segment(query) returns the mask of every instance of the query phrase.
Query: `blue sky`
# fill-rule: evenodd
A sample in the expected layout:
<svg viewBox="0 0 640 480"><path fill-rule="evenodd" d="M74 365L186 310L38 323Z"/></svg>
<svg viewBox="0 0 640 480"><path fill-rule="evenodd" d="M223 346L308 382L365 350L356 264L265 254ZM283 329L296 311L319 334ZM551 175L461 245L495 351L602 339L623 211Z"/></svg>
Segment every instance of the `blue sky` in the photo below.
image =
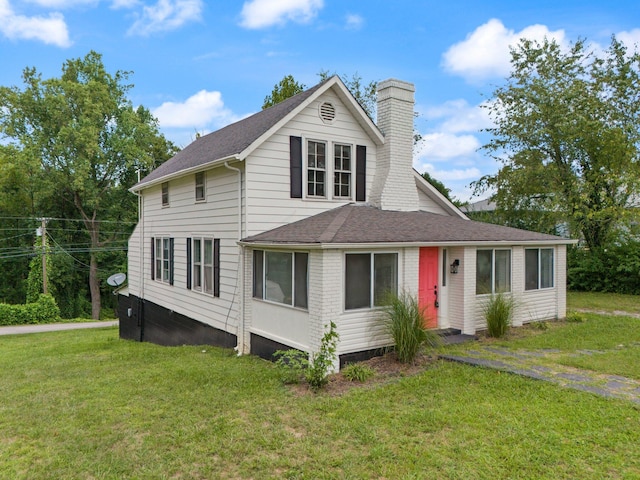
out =
<svg viewBox="0 0 640 480"><path fill-rule="evenodd" d="M640 42L640 3L636 0L603 1L585 0L518 2L511 0L460 1L380 0L45 0L0 0L0 86L21 85L22 69L34 66L44 77L59 76L65 59L84 57L91 49L101 53L108 71L131 70L131 100L150 109L159 120L162 131L170 139L183 148L199 133L207 133L259 110L265 97L283 76L290 74L308 87L315 85L321 70L350 76L357 72L365 81L397 78L416 84L417 128L425 139L416 152L413 165L421 172L426 170L450 188L455 197L465 200L470 197L469 183L498 169L498 163L477 150L488 138L480 130L491 125L480 106L509 73L509 47L525 36L531 38L553 37L565 45L584 37L597 48L607 46L613 33L630 47Z"/></svg>

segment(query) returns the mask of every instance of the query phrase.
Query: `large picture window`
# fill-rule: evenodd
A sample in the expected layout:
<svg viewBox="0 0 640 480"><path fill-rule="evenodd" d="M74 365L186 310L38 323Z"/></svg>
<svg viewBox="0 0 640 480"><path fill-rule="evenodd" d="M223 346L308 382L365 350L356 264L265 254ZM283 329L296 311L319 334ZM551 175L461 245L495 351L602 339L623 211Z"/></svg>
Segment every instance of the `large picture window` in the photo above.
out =
<svg viewBox="0 0 640 480"><path fill-rule="evenodd" d="M173 258L174 242L174 238L164 237L156 237L151 239L152 272L151 270L152 279L173 285L173 278L174 262Z"/></svg>
<svg viewBox="0 0 640 480"><path fill-rule="evenodd" d="M549 288L554 287L554 250L551 248L525 249L525 290L531 290Z"/></svg>
<svg viewBox="0 0 640 480"><path fill-rule="evenodd" d="M398 282L398 273L397 269L398 259L396 253L381 253L377 254L365 253L355 253L345 255L345 310L383 306L387 294L397 294Z"/></svg>
<svg viewBox="0 0 640 480"><path fill-rule="evenodd" d="M253 297L305 309L308 305L308 254L301 252L284 252L253 250Z"/></svg>
<svg viewBox="0 0 640 480"><path fill-rule="evenodd" d="M481 250L477 250L476 275L476 294L490 294L511 291L511 251L504 249L486 249Z"/></svg>

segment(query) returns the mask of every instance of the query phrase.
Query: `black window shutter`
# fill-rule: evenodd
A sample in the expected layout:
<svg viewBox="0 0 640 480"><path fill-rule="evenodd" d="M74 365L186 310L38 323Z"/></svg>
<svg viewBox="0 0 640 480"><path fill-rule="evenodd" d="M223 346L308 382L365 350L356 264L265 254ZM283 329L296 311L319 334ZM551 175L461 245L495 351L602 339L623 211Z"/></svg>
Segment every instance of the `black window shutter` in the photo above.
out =
<svg viewBox="0 0 640 480"><path fill-rule="evenodd" d="M290 198L302 198L302 137L290 136Z"/></svg>
<svg viewBox="0 0 640 480"><path fill-rule="evenodd" d="M169 281L170 285L174 285L174 238L170 238L169 241L169 277L170 275Z"/></svg>
<svg viewBox="0 0 640 480"><path fill-rule="evenodd" d="M192 247L191 238L187 238L186 249L186 260L187 276L186 283L187 289L192 289Z"/></svg>
<svg viewBox="0 0 640 480"><path fill-rule="evenodd" d="M155 281L155 238L151 237L151 266L151 279Z"/></svg>
<svg viewBox="0 0 640 480"><path fill-rule="evenodd" d="M358 145L356 148L356 201L360 201L362 202L366 201L366 146Z"/></svg>
<svg viewBox="0 0 640 480"><path fill-rule="evenodd" d="M220 297L220 239L216 238L214 241L214 253L213 251L214 257L214 297Z"/></svg>

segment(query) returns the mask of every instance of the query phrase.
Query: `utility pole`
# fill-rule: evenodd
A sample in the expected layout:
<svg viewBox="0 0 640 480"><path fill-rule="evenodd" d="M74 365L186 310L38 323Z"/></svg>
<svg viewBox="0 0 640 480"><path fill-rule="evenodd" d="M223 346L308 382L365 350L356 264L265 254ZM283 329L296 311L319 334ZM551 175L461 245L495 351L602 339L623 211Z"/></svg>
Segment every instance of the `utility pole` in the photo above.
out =
<svg viewBox="0 0 640 480"><path fill-rule="evenodd" d="M46 253L46 225L47 219L42 217L41 222L42 249L42 277L43 293L46 294L48 293L47 282L47 270L46 266L47 262Z"/></svg>

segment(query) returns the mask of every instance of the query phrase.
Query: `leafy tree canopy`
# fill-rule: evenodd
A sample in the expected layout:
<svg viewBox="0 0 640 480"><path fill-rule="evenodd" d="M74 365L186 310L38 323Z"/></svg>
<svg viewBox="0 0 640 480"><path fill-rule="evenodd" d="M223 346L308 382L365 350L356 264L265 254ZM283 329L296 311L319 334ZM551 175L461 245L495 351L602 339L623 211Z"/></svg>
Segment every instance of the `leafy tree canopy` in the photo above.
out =
<svg viewBox="0 0 640 480"><path fill-rule="evenodd" d="M601 52L591 51L584 40L578 41L567 51L554 41L546 39L542 42L523 40L512 51L512 71L505 85L497 89L487 107L495 126L489 130L494 138L483 148L503 164L497 174L485 176L474 184L477 194L492 189L499 209L510 211L545 211L557 221L566 220L574 233L580 235L591 249L599 249L615 238L616 231L630 216L629 201L640 193L640 165L638 153L640 134L640 55L635 51L632 55L624 45L613 37L607 51Z"/></svg>
<svg viewBox="0 0 640 480"><path fill-rule="evenodd" d="M281 81L274 86L270 95L266 96L262 108L263 110L281 102L305 90L306 86L303 84L297 82L292 75L286 75Z"/></svg>
<svg viewBox="0 0 640 480"><path fill-rule="evenodd" d="M25 183L25 178L35 177L38 185L32 203L42 216L52 215L51 207L63 201L82 220L91 245L89 283L92 302L92 317L98 318L100 311L100 293L98 271L98 251L112 239L103 222L135 220L136 199L126 191L136 181L136 169L146 173L156 164L168 159L175 151L175 147L159 133L156 119L143 107L134 107L126 95L133 86L127 83L129 72L118 71L114 74L109 74L103 65L101 55L92 51L83 58L69 60L64 63L60 78L45 79L33 68L26 68L23 73L24 88L14 87L0 87L0 134L11 156L28 170L16 178L19 183Z"/></svg>

